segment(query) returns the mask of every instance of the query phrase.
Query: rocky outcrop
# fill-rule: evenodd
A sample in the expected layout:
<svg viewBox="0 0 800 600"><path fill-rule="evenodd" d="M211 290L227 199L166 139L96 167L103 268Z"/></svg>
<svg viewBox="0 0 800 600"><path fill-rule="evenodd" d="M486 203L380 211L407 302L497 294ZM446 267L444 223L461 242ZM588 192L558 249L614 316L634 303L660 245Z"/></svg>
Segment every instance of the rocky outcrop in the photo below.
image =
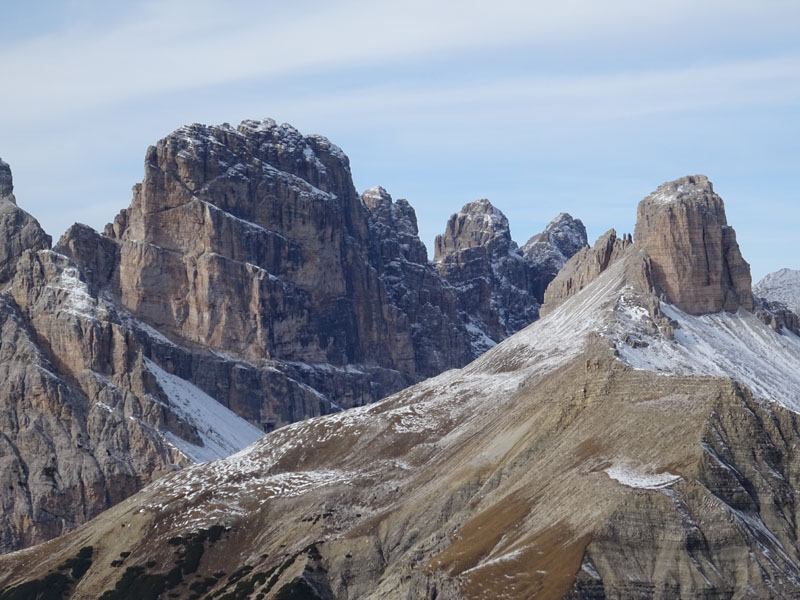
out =
<svg viewBox="0 0 800 600"><path fill-rule="evenodd" d="M495 342L499 341L518 331L536 319L544 290L566 260L585 245L585 230L581 222L563 214L550 223L545 231L530 239L522 251L512 239L508 221L504 214L487 200L483 199L466 205L449 219L445 232L436 238L434 261L441 277L456 289L462 310L474 323L473 327Z"/></svg>
<svg viewBox="0 0 800 600"><path fill-rule="evenodd" d="M547 225L544 231L530 238L521 248L523 255L527 261L535 266L531 284L533 293L540 302L544 302L544 294L548 285L557 275L569 259L587 246L587 237L586 230L582 222L566 213L561 213Z"/></svg>
<svg viewBox="0 0 800 600"><path fill-rule="evenodd" d="M544 296L544 303L540 310L541 316L545 316L569 298L577 294L622 257L632 248L632 240L630 235L626 234L618 238L615 230L611 229L598 239L592 247L584 247L571 258L546 289Z"/></svg>
<svg viewBox="0 0 800 600"><path fill-rule="evenodd" d="M394 202L388 192L379 186L362 193L362 199L369 213L371 230L379 256L372 261L393 305L397 306L411 323L411 339L414 350L417 373L422 376L432 376L442 371L442 356L454 357L454 364L466 364L482 351L481 345L472 340L471 332L465 327L465 316L460 310L455 291L443 281L433 266L428 262L426 248L419 238L415 211L405 199Z"/></svg>
<svg viewBox="0 0 800 600"><path fill-rule="evenodd" d="M267 431L302 419L372 402L415 382L467 363L509 332L535 317L528 292L509 288L506 281L527 264L509 238L505 250L515 255L493 283L502 287L502 321L493 313L494 341L485 335L483 318L468 313L461 289L445 281L427 259L411 206L376 187L359 197L353 185L346 155L328 141L267 120L243 122L239 127L194 125L179 129L147 150L143 182L134 187L132 203L101 233L78 223L69 228L51 252L50 239L33 219L15 205L10 168L0 163L0 284L4 284L3 337L10 387L0 394L0 409L10 415L2 430L11 477L0 523L0 553L67 532L169 470L233 453ZM491 236L474 243L487 245L493 258L501 248Z"/></svg>
<svg viewBox="0 0 800 600"><path fill-rule="evenodd" d="M73 529L171 469L190 464L157 430L167 430L170 413L158 398L163 394L152 382L130 331L108 322L104 307L91 299L74 266L69 266L65 258L50 251L27 252L19 259L11 293L0 298L0 424L2 445L0 477L2 513L0 520L0 553L39 542ZM175 431L181 420L172 415Z"/></svg>
<svg viewBox="0 0 800 600"><path fill-rule="evenodd" d="M754 307L749 266L741 256L734 230L727 223L723 201L713 190L713 186L704 175L696 175L682 178L662 185L639 203L634 237L636 244L649 256L653 286L667 301L688 313L696 315L725 311L734 312L740 307L752 311Z"/></svg>
<svg viewBox="0 0 800 600"><path fill-rule="evenodd" d="M0 285L8 281L13 277L16 262L25 250L29 250L50 249L51 239L43 230L36 219L16 205L16 201L13 191L13 182L11 170L8 164L0 160Z"/></svg>

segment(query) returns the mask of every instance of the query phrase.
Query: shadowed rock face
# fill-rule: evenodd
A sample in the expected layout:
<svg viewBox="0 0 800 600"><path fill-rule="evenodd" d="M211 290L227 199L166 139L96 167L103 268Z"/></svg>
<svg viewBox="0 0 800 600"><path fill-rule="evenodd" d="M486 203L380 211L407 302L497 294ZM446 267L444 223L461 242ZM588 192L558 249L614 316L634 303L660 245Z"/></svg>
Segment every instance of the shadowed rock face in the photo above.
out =
<svg viewBox="0 0 800 600"><path fill-rule="evenodd" d="M521 250L512 239L508 221L504 214L487 200L483 199L465 205L460 212L450 217L445 232L437 237L435 243L435 263L440 275L456 289L462 311L471 318L476 327L497 343L537 319L545 289L567 260L576 252L586 245L586 233L582 223L563 213L554 219L543 232L532 237Z"/></svg>
<svg viewBox="0 0 800 600"><path fill-rule="evenodd" d="M533 294L542 302L546 288L570 258L587 246L587 237L586 230L582 222L566 213L561 213L547 225L544 231L530 238L521 248L525 259L535 265L537 273L533 277L531 282Z"/></svg>
<svg viewBox="0 0 800 600"><path fill-rule="evenodd" d="M428 376L440 373L442 357L452 356L457 364L464 364L481 353L481 347L471 341L465 325L465 315L461 313L455 290L444 281L428 261L426 248L419 238L415 211L404 198L393 202L389 193L381 187L374 187L362 193L362 199L369 213L373 242L371 247L377 254L372 261L392 303L408 316L411 326L411 337L418 374Z"/></svg>
<svg viewBox="0 0 800 600"><path fill-rule="evenodd" d="M1 159L0 160L0 198L4 198L13 195L13 182L11 170L8 164Z"/></svg>
<svg viewBox="0 0 800 600"><path fill-rule="evenodd" d="M32 217L15 205L10 168L0 161L0 351L7 386L1 388L0 552L16 549L67 532L170 469L234 452L266 430L336 410L370 403L420 380L469 362L510 331L503 326L489 340L479 319L465 311L460 289L439 276L419 239L414 208L377 187L359 196L353 186L347 156L327 140L266 120L244 122L237 127L193 125L179 129L147 150L143 182L134 187L132 203L102 233L75 223L50 251L50 239ZM536 300L513 289L502 305L502 321L521 328L535 317ZM235 413L227 426L183 406L175 389L216 400ZM525 262L509 237L504 250L515 270ZM489 257L501 251L493 234L474 242L490 246ZM207 442L220 432L234 433L211 451ZM504 266L490 283L507 290Z"/></svg>
<svg viewBox="0 0 800 600"><path fill-rule="evenodd" d="M16 205L16 200L13 194L13 182L11 170L8 164L0 159L0 283L8 282L13 276L16 262L26 249L37 250L50 248L51 238L43 230L36 219Z"/></svg>
<svg viewBox="0 0 800 600"><path fill-rule="evenodd" d="M650 260L653 286L671 303L691 314L697 315L724 311L735 312L739 307L752 311L754 307L749 266L741 255L733 228L728 226L723 201L713 190L712 185L705 176L697 175L682 178L662 185L639 203L634 239L636 244L645 251Z"/></svg>

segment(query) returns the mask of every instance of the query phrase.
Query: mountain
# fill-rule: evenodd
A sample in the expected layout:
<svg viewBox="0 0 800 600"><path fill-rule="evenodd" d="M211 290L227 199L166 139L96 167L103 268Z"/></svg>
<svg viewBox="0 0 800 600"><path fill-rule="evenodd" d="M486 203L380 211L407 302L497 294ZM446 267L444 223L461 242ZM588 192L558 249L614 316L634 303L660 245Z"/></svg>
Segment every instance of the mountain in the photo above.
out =
<svg viewBox="0 0 800 600"><path fill-rule="evenodd" d="M359 195L353 186L348 157L329 140L267 120L242 122L238 127L193 125L180 128L147 150L143 182L134 186L132 201L102 233L75 223L54 245L35 219L16 205L10 167L0 161L0 363L4 375L0 398L0 553L56 537L80 525L164 474L200 462L228 456L275 428L311 417L373 402L423 379L470 362L486 348L487 336L464 309L459 290L438 275L419 239L413 207L378 188ZM519 323L535 316L519 305Z"/></svg>
<svg viewBox="0 0 800 600"><path fill-rule="evenodd" d="M545 288L570 257L587 245L586 232L582 222L562 213L546 227L545 231L533 237L520 249L512 239L508 220L503 213L485 198L465 205L460 212L451 216L444 233L436 237L434 262L441 277L456 290L461 312L469 322L469 330L474 333L473 344L481 345L483 339L485 350L537 319Z"/></svg>
<svg viewBox="0 0 800 600"><path fill-rule="evenodd" d="M640 203L634 238L611 231L570 259L546 292L541 318L465 367L425 380L378 403L285 426L231 457L170 473L68 535L0 558L0 599L29 597L45 588L58 597L143 598L632 598L695 598L796 597L800 592L800 546L797 538L800 430L800 337L785 328L773 329L749 292L749 267L741 257L721 200L705 177L691 176L666 184Z"/></svg>
<svg viewBox="0 0 800 600"><path fill-rule="evenodd" d="M764 299L769 302L784 304L787 308L796 313L800 313L800 271L791 269L782 269L766 276L753 287L755 295Z"/></svg>

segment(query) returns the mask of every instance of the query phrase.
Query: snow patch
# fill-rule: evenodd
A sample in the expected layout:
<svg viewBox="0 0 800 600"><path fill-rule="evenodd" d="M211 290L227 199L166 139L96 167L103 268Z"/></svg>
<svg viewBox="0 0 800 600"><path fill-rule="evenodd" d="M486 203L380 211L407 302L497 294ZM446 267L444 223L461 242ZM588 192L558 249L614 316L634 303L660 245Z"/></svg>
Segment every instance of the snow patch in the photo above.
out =
<svg viewBox="0 0 800 600"><path fill-rule="evenodd" d="M97 302L89 292L88 287L80 278L78 269L73 267L66 267L60 274L56 283L46 287L65 293L65 298L63 304L63 310L68 313L76 316L91 319L97 319Z"/></svg>
<svg viewBox="0 0 800 600"><path fill-rule="evenodd" d="M757 284L752 288L755 294L771 302L779 302L784 304L792 311L800 314L800 270L783 269L767 275Z"/></svg>
<svg viewBox="0 0 800 600"><path fill-rule="evenodd" d="M262 431L237 415L191 383L165 371L149 359L145 358L146 367L155 377L159 386L168 398L170 407L180 417L195 427L203 442L203 447L193 444L170 432L165 434L169 441L194 462L204 462L226 457L240 450L254 442L264 435Z"/></svg>
<svg viewBox="0 0 800 600"><path fill-rule="evenodd" d="M603 470L609 477L628 487L639 489L645 489L656 490L668 487L679 481L682 477L666 472L662 473L650 474L640 471L622 466L613 466Z"/></svg>
<svg viewBox="0 0 800 600"><path fill-rule="evenodd" d="M618 357L634 368L669 374L729 377L749 388L756 397L773 401L795 412L800 412L800 337L787 330L774 331L751 313L741 309L735 314L725 312L700 316L692 316L671 305L661 302L662 314L678 323L672 341L646 328L648 318L642 313L634 315L628 310L629 321L620 329L646 343L633 346L621 341L619 331L615 345Z"/></svg>

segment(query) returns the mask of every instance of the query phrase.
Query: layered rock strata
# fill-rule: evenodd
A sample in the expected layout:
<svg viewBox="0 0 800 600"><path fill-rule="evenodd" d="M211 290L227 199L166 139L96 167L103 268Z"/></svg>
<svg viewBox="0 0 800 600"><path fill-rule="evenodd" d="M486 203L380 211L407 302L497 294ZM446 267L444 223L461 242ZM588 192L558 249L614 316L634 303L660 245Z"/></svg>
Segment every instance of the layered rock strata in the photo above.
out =
<svg viewBox="0 0 800 600"><path fill-rule="evenodd" d="M734 229L727 224L723 199L713 191L713 186L704 175L689 176L663 184L639 203L633 239L628 234L619 239L613 229L597 240L593 248L582 250L571 259L546 290L543 314L551 311L567 298L581 290L621 257L633 253L637 258L628 262L629 280L634 287L642 292L653 293L689 314L700 315L723 311L734 312L740 308L751 312L757 309L752 292L749 265L741 256Z"/></svg>
<svg viewBox="0 0 800 600"><path fill-rule="evenodd" d="M218 597L248 594L268 599L298 596L325 599L436 598L444 600L506 598L681 598L796 597L800 591L800 546L797 540L800 428L797 416L800 397L787 382L800 382L800 341L772 331L747 312L694 317L661 302L692 336L664 338L641 303L660 302L657 296L635 290L627 263L642 262L625 236L626 251L554 311L464 368L424 381L377 404L291 425L266 437L238 456L172 474L97 518L85 529L0 560L0 589L11 595L34 589L60 566L91 546L92 560L85 574L68 577L65 586L72 597L97 597L147 582L168 597L189 598L199 590ZM746 365L735 349L727 366L716 362L727 341L749 332L762 342L749 347ZM706 347L695 342L704 327ZM766 372L751 368L758 363L771 365Z"/></svg>
<svg viewBox="0 0 800 600"><path fill-rule="evenodd" d="M548 225L545 231L531 238L522 249L512 240L508 221L504 214L487 200L483 199L466 205L449 219L445 232L436 238L434 261L440 276L457 290L462 312L474 323L473 327L496 343L537 319L545 288L556 275L566 260L586 245L586 232L582 223L565 214L560 215Z"/></svg>
<svg viewBox="0 0 800 600"><path fill-rule="evenodd" d="M650 260L653 286L671 303L688 313L696 315L725 311L735 312L739 307L752 312L754 307L749 266L741 255L734 230L727 223L723 201L714 191L712 185L705 176L697 175L682 178L662 185L639 203L634 237L636 244L646 252Z"/></svg>
<svg viewBox="0 0 800 600"><path fill-rule="evenodd" d="M353 186L347 157L328 140L267 121L246 121L237 128L195 125L181 128L147 151L144 180L134 188L132 203L102 233L75 223L55 245L32 217L16 205L10 168L0 160L0 354L7 384L0 393L4 469L0 478L0 553L67 532L169 470L234 453L267 431L298 420L372 402L417 381L469 362L493 343L462 308L457 289L439 276L419 239L413 207L376 187L359 197Z"/></svg>

